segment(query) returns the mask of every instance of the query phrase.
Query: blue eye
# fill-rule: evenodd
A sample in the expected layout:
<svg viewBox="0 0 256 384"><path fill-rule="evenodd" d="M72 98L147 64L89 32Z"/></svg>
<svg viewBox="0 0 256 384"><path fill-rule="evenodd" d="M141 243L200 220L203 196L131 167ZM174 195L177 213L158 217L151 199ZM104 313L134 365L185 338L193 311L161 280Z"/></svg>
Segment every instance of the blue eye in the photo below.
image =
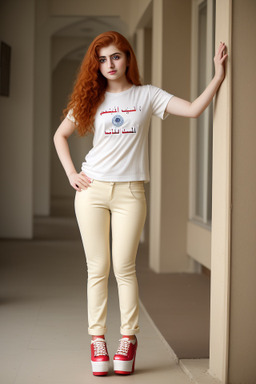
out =
<svg viewBox="0 0 256 384"><path fill-rule="evenodd" d="M101 63L103 63L107 60L105 59L99 59L100 64Z"/></svg>
<svg viewBox="0 0 256 384"><path fill-rule="evenodd" d="M117 60L121 57L118 55L114 55L113 58L115 60Z"/></svg>

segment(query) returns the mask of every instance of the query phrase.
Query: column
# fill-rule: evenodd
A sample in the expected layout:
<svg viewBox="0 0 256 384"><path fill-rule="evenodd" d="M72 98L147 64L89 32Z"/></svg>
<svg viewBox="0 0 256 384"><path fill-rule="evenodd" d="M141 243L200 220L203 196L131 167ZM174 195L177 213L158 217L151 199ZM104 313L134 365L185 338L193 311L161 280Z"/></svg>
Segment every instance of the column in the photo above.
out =
<svg viewBox="0 0 256 384"><path fill-rule="evenodd" d="M188 214L188 186L189 146L189 120L184 118L169 116L164 122L158 118L152 119L151 142L151 154L150 158L151 170L150 201L150 267L157 272L184 272L189 270L190 263L186 253L186 225ZM190 45L191 23L191 2L174 0L154 0L153 5L153 18L152 39L153 43L152 68L152 84L185 99L190 99Z"/></svg>

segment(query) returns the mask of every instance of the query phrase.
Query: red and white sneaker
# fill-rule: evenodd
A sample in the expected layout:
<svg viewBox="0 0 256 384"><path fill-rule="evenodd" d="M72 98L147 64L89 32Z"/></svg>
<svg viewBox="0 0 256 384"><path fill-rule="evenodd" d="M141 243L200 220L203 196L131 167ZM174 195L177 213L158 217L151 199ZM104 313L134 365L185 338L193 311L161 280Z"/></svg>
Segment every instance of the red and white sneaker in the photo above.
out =
<svg viewBox="0 0 256 384"><path fill-rule="evenodd" d="M114 372L117 374L130 374L134 372L135 362L136 353L138 342L137 344L137 339L132 340L127 337L123 337L123 338L119 340L120 342L117 352L114 356L113 362L114 364Z"/></svg>
<svg viewBox="0 0 256 384"><path fill-rule="evenodd" d="M109 357L108 353L105 339L101 338L97 338L97 339L91 341L91 359L92 369L93 375L100 376L106 375L108 374L109 366Z"/></svg>

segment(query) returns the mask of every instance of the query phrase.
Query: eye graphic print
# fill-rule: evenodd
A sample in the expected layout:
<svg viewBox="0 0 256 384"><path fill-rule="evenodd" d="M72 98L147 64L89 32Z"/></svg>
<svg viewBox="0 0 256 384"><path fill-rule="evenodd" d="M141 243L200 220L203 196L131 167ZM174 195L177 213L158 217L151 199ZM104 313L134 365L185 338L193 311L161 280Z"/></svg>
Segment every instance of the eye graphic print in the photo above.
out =
<svg viewBox="0 0 256 384"><path fill-rule="evenodd" d="M115 115L112 120L113 125L117 127L119 127L123 125L124 124L124 120L122 116L120 115Z"/></svg>

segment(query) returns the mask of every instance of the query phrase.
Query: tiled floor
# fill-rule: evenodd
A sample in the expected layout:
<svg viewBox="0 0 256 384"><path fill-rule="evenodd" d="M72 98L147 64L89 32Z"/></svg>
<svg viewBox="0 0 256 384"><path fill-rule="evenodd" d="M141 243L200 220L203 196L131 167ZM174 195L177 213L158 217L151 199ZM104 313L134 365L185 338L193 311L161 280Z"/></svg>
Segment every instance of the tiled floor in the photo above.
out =
<svg viewBox="0 0 256 384"><path fill-rule="evenodd" d="M33 241L0 241L1 262L0 341L0 384L90 384L100 380L91 374L89 348L90 339L87 333L86 306L86 271L82 246L79 238L73 230L76 225L71 219L56 219L37 220L37 239ZM102 380L119 383L128 382L143 384L158 383L189 384L190 380L177 363L175 356L152 323L142 305L140 320L141 329L135 374L128 377L115 376L112 372ZM115 279L111 276L109 290L108 332L107 339L111 357L115 352L119 335L119 313Z"/></svg>

